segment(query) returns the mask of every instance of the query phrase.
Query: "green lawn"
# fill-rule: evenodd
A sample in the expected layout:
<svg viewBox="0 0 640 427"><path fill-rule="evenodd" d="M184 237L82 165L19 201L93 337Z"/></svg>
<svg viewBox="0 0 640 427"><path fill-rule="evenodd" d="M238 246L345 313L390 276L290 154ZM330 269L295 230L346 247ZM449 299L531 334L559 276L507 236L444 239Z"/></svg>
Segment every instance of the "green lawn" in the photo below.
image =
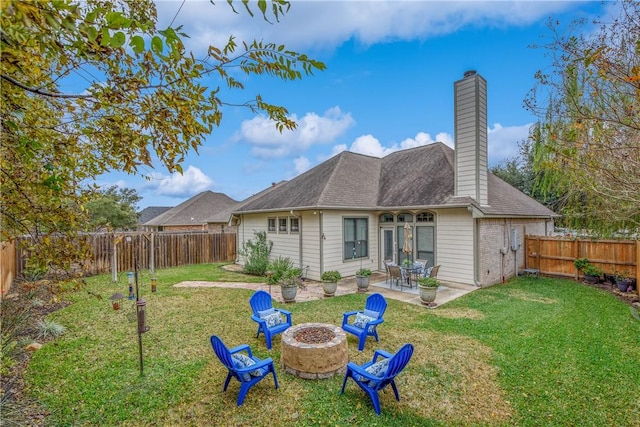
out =
<svg viewBox="0 0 640 427"><path fill-rule="evenodd" d="M390 389L382 394L382 415L377 417L366 395L351 380L344 395L339 394L343 376L309 382L286 374L280 367L280 336L275 339L273 351L267 351L262 336L257 340L248 302L252 291L217 288L172 288L180 280L215 280L248 281L247 276L221 271L218 265L202 265L159 271L158 293L148 293L148 273L142 279L150 331L143 335L144 375L140 377L136 324L130 320L135 308L129 300L120 311L111 310L108 297L117 290L126 294L126 285L114 286L107 275L87 279L89 289L72 295L74 304L49 316L69 329L65 335L49 343L33 355L27 374L28 391L49 409L51 425L298 425L367 426L492 425L640 426L640 323L631 318L629 307L607 293L566 280L519 278L506 284L479 290L434 310L389 299L384 324L378 329L381 342L368 341L364 351L358 354L356 340L349 335L350 358L358 363L370 359L376 347L395 352L405 341L415 344L414 357L397 381L402 401L396 402ZM270 377L251 389L242 408L235 407L238 385L235 381L222 393L226 373L210 349L209 336L219 334L229 347L247 342L257 356L274 358L281 389L276 390ZM352 294L328 299L286 305L293 313L294 324L312 321L341 324L342 312L363 307L366 295Z"/></svg>

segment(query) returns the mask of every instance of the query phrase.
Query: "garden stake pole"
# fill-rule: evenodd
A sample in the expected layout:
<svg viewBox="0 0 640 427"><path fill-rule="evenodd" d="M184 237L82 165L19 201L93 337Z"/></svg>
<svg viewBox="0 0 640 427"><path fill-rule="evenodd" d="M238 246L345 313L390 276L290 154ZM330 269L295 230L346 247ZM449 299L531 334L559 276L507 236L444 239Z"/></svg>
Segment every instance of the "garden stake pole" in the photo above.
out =
<svg viewBox="0 0 640 427"><path fill-rule="evenodd" d="M142 334L148 331L149 327L146 326L145 319L145 307L146 303L140 296L139 290L138 275L139 268L138 264L137 255L134 259L135 282L136 290L136 301L137 321L137 325L139 353L139 357L140 375L143 376L143 357Z"/></svg>
<svg viewBox="0 0 640 427"><path fill-rule="evenodd" d="M138 280L138 261L136 256L134 260L135 281L136 289L136 304L138 323L137 323L139 355L139 361L140 375L143 376L143 356L142 335L140 321L140 311L138 303L140 299Z"/></svg>

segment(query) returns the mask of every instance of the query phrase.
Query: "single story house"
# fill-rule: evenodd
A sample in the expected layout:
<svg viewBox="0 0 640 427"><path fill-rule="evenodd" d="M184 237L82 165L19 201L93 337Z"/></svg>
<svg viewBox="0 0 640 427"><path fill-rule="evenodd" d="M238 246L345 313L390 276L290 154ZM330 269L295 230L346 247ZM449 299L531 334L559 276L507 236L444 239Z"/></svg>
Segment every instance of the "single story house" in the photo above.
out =
<svg viewBox="0 0 640 427"><path fill-rule="evenodd" d="M144 224L149 221L167 211L173 208L170 206L149 206L138 212L138 230L144 230L145 228Z"/></svg>
<svg viewBox="0 0 640 427"><path fill-rule="evenodd" d="M487 81L473 70L454 83L455 109L455 150L440 142L392 153L382 158L346 152L335 156L291 180L242 204L233 213L230 221L237 226L238 248L254 237L256 232L265 231L273 246L271 257L288 257L298 266L307 268L307 278L318 280L324 271L337 270L344 276L352 276L361 267L384 271L384 260L400 262L404 259L427 261L429 266L440 265L438 277L442 280L481 286L494 284L516 274L524 265L523 238L525 234L546 235L552 231L555 213L489 172L487 162ZM407 240L411 252L402 251Z"/></svg>
<svg viewBox="0 0 640 427"><path fill-rule="evenodd" d="M205 231L213 233L230 232L236 231L233 227L228 225L229 212L240 203L225 194L209 191L204 191L144 223L143 226L146 231L165 232L201 232Z"/></svg>

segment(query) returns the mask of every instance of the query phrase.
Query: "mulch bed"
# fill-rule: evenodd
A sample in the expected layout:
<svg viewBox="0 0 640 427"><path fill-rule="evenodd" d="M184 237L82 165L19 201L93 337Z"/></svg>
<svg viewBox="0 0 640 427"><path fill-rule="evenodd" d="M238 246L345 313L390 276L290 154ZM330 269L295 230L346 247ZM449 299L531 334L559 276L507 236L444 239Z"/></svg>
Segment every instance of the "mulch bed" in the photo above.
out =
<svg viewBox="0 0 640 427"><path fill-rule="evenodd" d="M616 285L608 282L601 282L593 284L586 282L580 282L587 286L594 287L610 293L614 295L618 299L628 304L636 307L640 306L640 297L638 294L637 290L630 292L623 292L619 291Z"/></svg>

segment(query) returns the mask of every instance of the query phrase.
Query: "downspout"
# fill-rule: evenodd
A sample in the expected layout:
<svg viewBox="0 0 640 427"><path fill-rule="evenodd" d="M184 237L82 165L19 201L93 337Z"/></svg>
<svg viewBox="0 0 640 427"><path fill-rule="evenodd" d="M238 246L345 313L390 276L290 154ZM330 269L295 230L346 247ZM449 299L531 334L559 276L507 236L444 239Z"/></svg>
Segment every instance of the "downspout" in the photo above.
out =
<svg viewBox="0 0 640 427"><path fill-rule="evenodd" d="M239 263L239 256L238 256L240 245L240 238L239 234L237 234L237 238L236 257L236 263ZM240 223L242 226L242 236L244 242L245 234L245 230L243 218L244 215L240 215L239 219Z"/></svg>
<svg viewBox="0 0 640 427"><path fill-rule="evenodd" d="M303 258L303 245L302 224L302 220L301 216L296 215L293 210L289 210L291 215L299 220L299 225L298 223L299 229L298 231L299 235L299 265L300 269L304 271Z"/></svg>
<svg viewBox="0 0 640 427"><path fill-rule="evenodd" d="M480 234L479 219L476 215L476 211L473 205L467 206L467 210L471 213L473 221L473 250L473 280L476 287L482 287L482 283L480 279L480 258L479 260L480 252L479 250L480 246Z"/></svg>
<svg viewBox="0 0 640 427"><path fill-rule="evenodd" d="M324 240L325 238L323 230L323 213L320 209L318 217L319 221L319 276L324 272Z"/></svg>
<svg viewBox="0 0 640 427"><path fill-rule="evenodd" d="M475 217L473 222L474 232L474 284L478 287L482 287L482 283L480 279L480 258L479 260L480 254L480 234L479 219Z"/></svg>

